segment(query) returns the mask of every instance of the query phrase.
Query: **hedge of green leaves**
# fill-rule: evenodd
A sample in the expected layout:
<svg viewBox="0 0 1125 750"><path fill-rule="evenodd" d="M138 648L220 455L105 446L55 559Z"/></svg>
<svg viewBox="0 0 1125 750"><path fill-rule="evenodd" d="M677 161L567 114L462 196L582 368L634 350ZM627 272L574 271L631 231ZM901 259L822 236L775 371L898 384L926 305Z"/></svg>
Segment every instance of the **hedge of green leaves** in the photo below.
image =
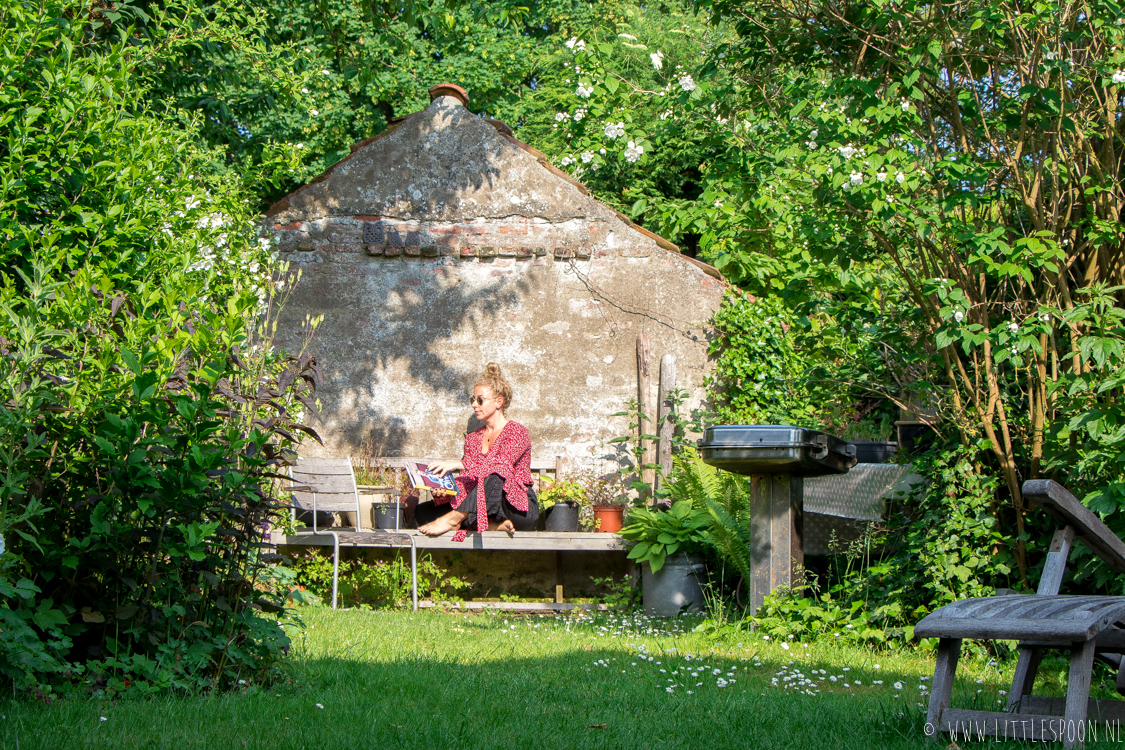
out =
<svg viewBox="0 0 1125 750"><path fill-rule="evenodd" d="M134 43L121 15L71 2L11 3L0 10L0 185L0 539L0 672L18 688L47 694L81 688L89 692L190 690L265 677L289 642L274 615L282 607L259 549L266 522L282 508L273 483L301 426L297 414L315 408L316 363L308 355L277 353L268 345L269 320L278 296L270 247L255 234L249 197L237 180L215 178L193 132L146 110L136 69L150 63L155 49ZM166 36L200 33L201 24L169 10L159 21Z"/></svg>

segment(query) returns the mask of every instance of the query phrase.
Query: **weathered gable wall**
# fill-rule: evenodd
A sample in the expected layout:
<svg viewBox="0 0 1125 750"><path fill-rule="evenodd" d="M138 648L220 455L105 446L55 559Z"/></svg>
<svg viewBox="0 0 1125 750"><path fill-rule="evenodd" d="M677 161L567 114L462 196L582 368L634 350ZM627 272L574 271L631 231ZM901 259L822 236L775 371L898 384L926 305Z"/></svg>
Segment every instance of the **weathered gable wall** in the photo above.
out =
<svg viewBox="0 0 1125 750"><path fill-rule="evenodd" d="M707 362L704 324L720 301L725 287L695 265L633 228L450 98L444 96L388 134L360 148L324 178L282 201L267 219L277 236L280 254L303 272L280 319L280 339L291 348L299 346L306 314L325 316L312 344L325 374L321 431L330 454L357 453L363 438L372 436L386 455L459 456L462 436L472 426L467 394L486 361L498 361L516 389L510 416L531 429L537 459L561 454L584 460L607 454L606 441L626 432L627 419L609 417L636 394L636 334L647 331L656 365L662 353L677 354L680 384L698 397Z"/></svg>

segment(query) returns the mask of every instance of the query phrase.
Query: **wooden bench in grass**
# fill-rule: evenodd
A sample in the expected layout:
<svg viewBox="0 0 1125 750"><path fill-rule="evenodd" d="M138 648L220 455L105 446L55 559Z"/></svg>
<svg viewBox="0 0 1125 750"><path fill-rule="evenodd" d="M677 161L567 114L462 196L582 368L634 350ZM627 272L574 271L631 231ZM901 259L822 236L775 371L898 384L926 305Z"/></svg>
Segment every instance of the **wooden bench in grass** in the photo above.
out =
<svg viewBox="0 0 1125 750"><path fill-rule="evenodd" d="M1067 748L1082 746L1095 721L1105 733L1107 721L1115 728L1125 721L1125 701L1089 700L1093 663L1096 656L1118 668L1116 683L1118 693L1125 695L1125 632L1121 622L1125 617L1125 597L1058 595L1069 554L1076 537L1115 571L1125 573L1125 544L1104 523L1058 483L1048 480L1034 480L1023 483L1023 497L1058 521L1036 595L1007 595L963 600L938 609L918 623L914 632L919 637L940 638L927 718L927 733L935 737L941 732L981 734L1001 738L1062 741ZM1019 641L1019 654L1005 712L957 709L949 707L962 640L966 639L1010 639ZM1070 665L1066 698L1033 697L1032 688L1044 649L1068 650Z"/></svg>
<svg viewBox="0 0 1125 750"><path fill-rule="evenodd" d="M349 532L340 527L325 530L318 526L318 512L355 513L356 525L350 533L355 534L362 531L361 508L351 458L320 458L298 457L297 464L289 470L294 522L298 510L311 511L313 523L312 529L301 529L285 538L285 544L324 546L331 537L333 548L332 607L337 608L340 536ZM414 610L418 610L416 547L414 537L410 534L390 532L369 532L362 534L366 539L366 546L411 546L412 593Z"/></svg>

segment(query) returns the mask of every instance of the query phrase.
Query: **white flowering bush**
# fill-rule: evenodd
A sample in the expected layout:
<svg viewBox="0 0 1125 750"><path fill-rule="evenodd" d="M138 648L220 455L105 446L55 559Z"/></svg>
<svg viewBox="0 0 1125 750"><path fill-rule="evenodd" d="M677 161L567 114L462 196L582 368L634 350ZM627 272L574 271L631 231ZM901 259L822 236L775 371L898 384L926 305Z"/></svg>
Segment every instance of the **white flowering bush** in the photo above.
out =
<svg viewBox="0 0 1125 750"><path fill-rule="evenodd" d="M1125 515L1125 438L1125 413L1103 401L1125 371L1114 315L1125 306L1116 287L1125 193L1118 166L1125 145L1117 130L1125 72L1125 29L1115 4L1043 5L1019 11L984 0L958 5L939 24L917 0L865 6L864 13L843 17L821 1L800 8L759 1L701 0L718 24L713 38L685 24L680 47L630 26L627 38L586 33L584 51L560 50L556 76L569 80L563 109L590 108L582 128L558 128L551 147L596 184L649 227L674 240L694 237L702 257L754 295L780 293L808 315L807 332L838 355L824 378L862 384L879 396L899 398L902 383L932 396L966 444L983 446L984 461L1004 482L998 522L1013 539L1028 531L1019 482L1053 467L1102 513ZM686 132L698 137L695 190L672 197L641 182L607 179L658 159ZM869 336L883 340L889 355L867 359L854 353ZM1013 541L1018 569L1024 575L1030 563L1023 542ZM838 39L886 39L880 46L842 45ZM591 91L587 100L571 94L579 84ZM756 20L732 30L723 21Z"/></svg>
<svg viewBox="0 0 1125 750"><path fill-rule="evenodd" d="M703 97L709 86L698 76L699 55L695 52L702 36L711 44L724 35L701 24L692 26L692 35L685 39L683 24L674 17L651 16L644 25L616 30L614 34L589 32L566 39L552 58L553 69L539 78L543 89L536 94L555 102L551 122L534 121L524 125L520 136L549 154L558 165L582 178L600 197L613 204L632 203L639 219L647 204L641 196L661 197L656 185L681 185L698 180L699 164L707 158L700 148L707 130L692 118L681 122L677 114L689 99ZM663 153L659 144L666 139L672 147ZM654 158L662 165L652 172ZM688 139L684 131L697 128Z"/></svg>

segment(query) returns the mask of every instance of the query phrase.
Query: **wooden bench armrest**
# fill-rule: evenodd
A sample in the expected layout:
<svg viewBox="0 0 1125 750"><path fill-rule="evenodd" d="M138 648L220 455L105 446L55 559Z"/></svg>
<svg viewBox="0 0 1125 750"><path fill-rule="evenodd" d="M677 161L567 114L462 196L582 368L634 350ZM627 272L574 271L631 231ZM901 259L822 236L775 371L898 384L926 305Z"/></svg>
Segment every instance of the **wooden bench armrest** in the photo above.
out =
<svg viewBox="0 0 1125 750"><path fill-rule="evenodd" d="M1118 572L1125 573L1125 543L1062 485L1052 480L1030 480L1023 483L1022 493L1025 499L1038 506L1062 524L1073 526L1077 534L1088 547L1109 566Z"/></svg>

